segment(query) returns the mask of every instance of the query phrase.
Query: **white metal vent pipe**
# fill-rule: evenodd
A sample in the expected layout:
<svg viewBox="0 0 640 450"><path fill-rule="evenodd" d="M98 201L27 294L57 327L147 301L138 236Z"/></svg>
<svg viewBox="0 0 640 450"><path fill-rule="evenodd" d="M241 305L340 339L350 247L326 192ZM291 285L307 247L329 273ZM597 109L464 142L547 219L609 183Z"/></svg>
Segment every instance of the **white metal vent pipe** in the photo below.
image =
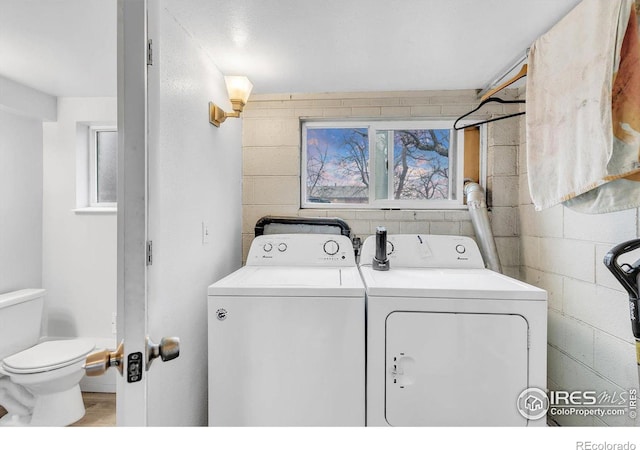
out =
<svg viewBox="0 0 640 450"><path fill-rule="evenodd" d="M484 189L478 183L472 182L465 183L464 191L466 198L468 208L478 244L487 268L496 272L502 273L502 269L489 219Z"/></svg>

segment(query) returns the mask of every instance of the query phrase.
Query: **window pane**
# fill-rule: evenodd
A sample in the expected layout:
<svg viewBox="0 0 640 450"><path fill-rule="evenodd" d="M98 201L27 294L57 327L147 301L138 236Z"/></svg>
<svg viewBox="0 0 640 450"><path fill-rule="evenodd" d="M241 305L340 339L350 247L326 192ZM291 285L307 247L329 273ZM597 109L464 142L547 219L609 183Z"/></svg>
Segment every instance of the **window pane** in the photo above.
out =
<svg viewBox="0 0 640 450"><path fill-rule="evenodd" d="M393 131L376 131L376 143L375 166L375 196L376 200L384 200L388 199L388 187L389 183L388 162L390 142L393 138Z"/></svg>
<svg viewBox="0 0 640 450"><path fill-rule="evenodd" d="M97 186L97 203L115 203L117 200L117 131L97 131L96 136Z"/></svg>
<svg viewBox="0 0 640 450"><path fill-rule="evenodd" d="M393 130L394 139L393 164L394 178L393 199L449 199L449 167L450 129L419 129L417 130Z"/></svg>
<svg viewBox="0 0 640 450"><path fill-rule="evenodd" d="M314 203L368 203L369 175L368 165L369 161L368 134L367 128L308 128L306 145L307 159L307 202Z"/></svg>

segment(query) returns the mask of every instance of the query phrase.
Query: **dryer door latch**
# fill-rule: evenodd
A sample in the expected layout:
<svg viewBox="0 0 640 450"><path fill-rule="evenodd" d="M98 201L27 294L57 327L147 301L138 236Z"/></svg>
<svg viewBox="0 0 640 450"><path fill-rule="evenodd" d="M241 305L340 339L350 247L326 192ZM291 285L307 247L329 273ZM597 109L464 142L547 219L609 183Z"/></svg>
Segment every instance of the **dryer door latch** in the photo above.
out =
<svg viewBox="0 0 640 450"><path fill-rule="evenodd" d="M394 384L401 388L414 384L415 379L412 374L415 363L415 360L411 357L401 353L400 356L394 357L391 365L390 370Z"/></svg>

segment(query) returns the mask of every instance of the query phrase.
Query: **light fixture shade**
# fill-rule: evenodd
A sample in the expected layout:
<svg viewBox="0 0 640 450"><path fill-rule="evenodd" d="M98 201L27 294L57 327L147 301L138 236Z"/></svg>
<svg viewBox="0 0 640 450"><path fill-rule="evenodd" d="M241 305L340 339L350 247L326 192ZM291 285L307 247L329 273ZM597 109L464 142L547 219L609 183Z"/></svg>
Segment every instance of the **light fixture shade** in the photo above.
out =
<svg viewBox="0 0 640 450"><path fill-rule="evenodd" d="M230 101L231 100L240 100L244 104L246 104L252 89L253 85L246 76L225 76L225 81Z"/></svg>

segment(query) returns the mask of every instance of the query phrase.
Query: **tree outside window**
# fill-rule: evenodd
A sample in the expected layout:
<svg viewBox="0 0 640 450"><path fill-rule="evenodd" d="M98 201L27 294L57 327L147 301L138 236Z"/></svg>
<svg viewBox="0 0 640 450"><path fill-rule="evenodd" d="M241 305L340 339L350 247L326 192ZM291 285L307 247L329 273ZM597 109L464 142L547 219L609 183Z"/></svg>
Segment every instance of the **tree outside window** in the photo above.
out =
<svg viewBox="0 0 640 450"><path fill-rule="evenodd" d="M303 159L306 164L306 173L303 200L305 204L364 205L373 206L405 201L419 202L427 209L431 200L454 201L455 178L452 174L452 156L455 164L456 151L452 146L453 131L449 128L439 128L424 126L430 124L410 124L415 126L398 128L397 123L372 123L365 126L332 125L323 127L322 123L304 124Z"/></svg>

